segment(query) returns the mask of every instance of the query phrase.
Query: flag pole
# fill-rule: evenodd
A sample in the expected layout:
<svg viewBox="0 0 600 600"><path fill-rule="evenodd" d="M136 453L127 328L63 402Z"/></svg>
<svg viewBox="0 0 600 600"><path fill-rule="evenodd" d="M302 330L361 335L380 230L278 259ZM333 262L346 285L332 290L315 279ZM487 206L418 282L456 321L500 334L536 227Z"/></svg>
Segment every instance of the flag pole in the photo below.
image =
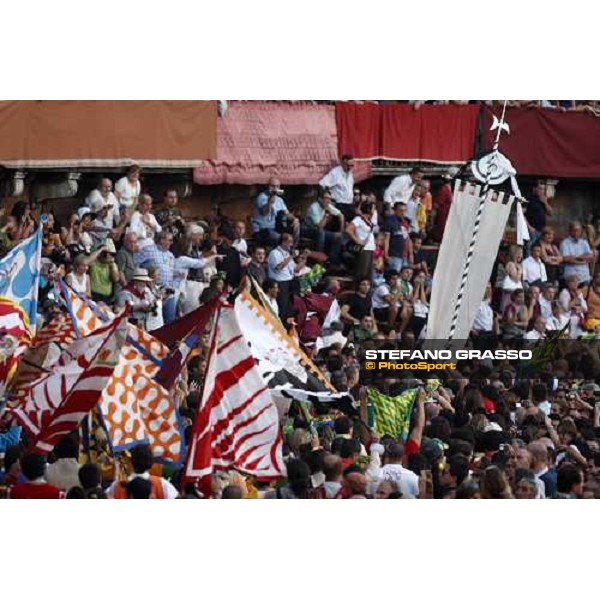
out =
<svg viewBox="0 0 600 600"><path fill-rule="evenodd" d="M505 100L503 106L500 120L495 119L492 129L498 128L492 150L492 156L487 166L484 186L481 192L471 239L464 265L463 270L460 287L455 303L450 330L448 336L448 346L453 341L457 326L458 318L464 295L475 247L478 237L485 204L489 190L493 166L495 166L496 162L501 132L507 128L504 120L507 106L507 100Z"/></svg>

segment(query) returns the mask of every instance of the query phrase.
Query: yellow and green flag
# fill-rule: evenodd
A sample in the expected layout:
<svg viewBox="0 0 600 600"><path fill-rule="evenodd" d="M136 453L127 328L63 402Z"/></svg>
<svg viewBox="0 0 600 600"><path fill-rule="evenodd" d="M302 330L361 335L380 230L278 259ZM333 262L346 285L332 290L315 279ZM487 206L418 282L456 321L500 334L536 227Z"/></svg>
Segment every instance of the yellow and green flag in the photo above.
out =
<svg viewBox="0 0 600 600"><path fill-rule="evenodd" d="M373 388L368 388L368 400L370 401L373 411L374 421L373 426L375 431L380 435L388 434L396 438L400 436L402 440L406 440L410 432L410 425L413 406L418 392L418 388L409 389L397 396L389 396L382 393ZM440 381L436 379L432 379L426 381L425 388L427 393L432 393L439 387Z"/></svg>

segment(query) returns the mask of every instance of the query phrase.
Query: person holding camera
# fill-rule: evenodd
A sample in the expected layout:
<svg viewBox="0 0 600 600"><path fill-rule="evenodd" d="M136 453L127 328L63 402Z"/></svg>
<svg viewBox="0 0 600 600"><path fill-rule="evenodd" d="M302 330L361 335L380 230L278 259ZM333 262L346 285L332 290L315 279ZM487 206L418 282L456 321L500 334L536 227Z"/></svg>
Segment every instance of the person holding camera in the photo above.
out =
<svg viewBox="0 0 600 600"><path fill-rule="evenodd" d="M345 219L343 213L333 205L331 192L328 190L323 190L316 201L311 204L308 210L304 223L305 235L316 240L318 252L327 252L331 263L334 264L339 264L341 258L342 240L342 233L344 230Z"/></svg>
<svg viewBox="0 0 600 600"><path fill-rule="evenodd" d="M285 323L287 319L292 316L291 291L291 285L298 271L303 268L305 263L296 263L295 258L299 257L299 252L293 250L294 241L292 235L285 233L281 237L281 243L269 253L268 260L268 275L269 279L278 283L279 291L277 300L279 308L279 313L281 320Z"/></svg>
<svg viewBox="0 0 600 600"><path fill-rule="evenodd" d="M254 215L252 221L253 232L259 243L266 245L272 246L278 243L280 238L280 234L287 233L292 233L296 239L299 233L299 220L293 216L288 209L283 198L284 191L280 187L280 181L276 178L270 178L267 190L257 196Z"/></svg>
<svg viewBox="0 0 600 600"><path fill-rule="evenodd" d="M91 284L92 299L96 302L102 302L110 305L113 298L115 284L119 283L120 277L120 273L115 261L116 252L113 241L109 238L104 245L88 257L89 271Z"/></svg>
<svg viewBox="0 0 600 600"><path fill-rule="evenodd" d="M152 279L148 275L148 270L138 268L135 271L131 280L125 288L118 293L116 302L117 306L121 308L128 304L131 310L129 320L143 329L147 330L147 320L150 314L156 315L158 309L155 299L148 288L148 284L152 283Z"/></svg>
<svg viewBox="0 0 600 600"><path fill-rule="evenodd" d="M156 243L151 244L146 246L140 250L136 258L137 266L143 268L150 264L155 266L159 269L158 283L165 293L163 300L163 316L165 324L171 323L177 317L177 297L175 293L175 257L170 249L173 242L172 234L166 231L162 231L156 235Z"/></svg>
<svg viewBox="0 0 600 600"><path fill-rule="evenodd" d="M186 228L182 212L177 206L178 202L178 195L175 188L168 188L164 194L164 207L156 213L156 219L161 227L172 234L174 242L177 243L185 234Z"/></svg>

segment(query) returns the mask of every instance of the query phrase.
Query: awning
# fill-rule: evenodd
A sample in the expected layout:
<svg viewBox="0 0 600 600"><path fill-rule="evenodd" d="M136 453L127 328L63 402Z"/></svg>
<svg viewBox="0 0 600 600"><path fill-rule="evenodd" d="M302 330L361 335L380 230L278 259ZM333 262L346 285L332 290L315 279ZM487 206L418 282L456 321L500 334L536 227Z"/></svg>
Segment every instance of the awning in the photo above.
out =
<svg viewBox="0 0 600 600"><path fill-rule="evenodd" d="M1 101L0 106L0 165L11 168L65 168L123 166L138 164L145 167L190 168L216 156L216 130L217 110L215 101Z"/></svg>
<svg viewBox="0 0 600 600"><path fill-rule="evenodd" d="M217 159L194 169L194 182L201 185L228 184L266 184L271 176L277 176L284 185L303 184L314 184L334 166L338 164L337 139L335 108L327 105L295 104L280 102L230 101L225 117L217 119ZM370 175L370 164L357 165L355 179L359 181Z"/></svg>

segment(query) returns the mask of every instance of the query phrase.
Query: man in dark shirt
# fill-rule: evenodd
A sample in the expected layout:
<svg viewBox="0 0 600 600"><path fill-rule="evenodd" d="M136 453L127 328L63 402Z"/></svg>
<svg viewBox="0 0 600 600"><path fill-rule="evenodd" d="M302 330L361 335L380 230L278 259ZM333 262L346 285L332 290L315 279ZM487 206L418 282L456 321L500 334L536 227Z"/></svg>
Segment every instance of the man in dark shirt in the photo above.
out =
<svg viewBox="0 0 600 600"><path fill-rule="evenodd" d="M528 202L525 209L525 215L529 225L533 231L530 231L531 235L531 244L535 243L541 236L541 231L546 225L546 219L548 215L552 215L552 210L546 197L544 184L539 182L533 189L531 194L528 198Z"/></svg>
<svg viewBox="0 0 600 600"><path fill-rule="evenodd" d="M383 230L386 236L385 247L386 250L385 255L390 269L399 272L410 253L411 242L409 237L410 225L410 221L405 217L406 205L398 201L394 206L392 214L385 217L383 225Z"/></svg>
<svg viewBox="0 0 600 600"><path fill-rule="evenodd" d="M177 242L185 235L185 224L181 210L177 208L178 200L178 196L177 191L173 188L168 188L164 194L164 207L156 213L156 219L163 229L171 233L175 242Z"/></svg>
<svg viewBox="0 0 600 600"><path fill-rule="evenodd" d="M371 282L370 278L364 278L359 281L357 292L353 294L341 302L341 319L345 324L358 326L364 317L372 314L372 308L370 291L371 289Z"/></svg>
<svg viewBox="0 0 600 600"><path fill-rule="evenodd" d="M242 270L240 255L238 251L233 246L233 242L235 235L231 228L225 227L221 232L219 238L219 243L217 246L217 255L224 257L217 264L218 270L226 273L226 282L234 290L238 288L241 280Z"/></svg>
<svg viewBox="0 0 600 600"><path fill-rule="evenodd" d="M260 245L254 248L252 255L252 260L248 267L248 272L257 282L261 287L267 278L266 253L266 249Z"/></svg>

